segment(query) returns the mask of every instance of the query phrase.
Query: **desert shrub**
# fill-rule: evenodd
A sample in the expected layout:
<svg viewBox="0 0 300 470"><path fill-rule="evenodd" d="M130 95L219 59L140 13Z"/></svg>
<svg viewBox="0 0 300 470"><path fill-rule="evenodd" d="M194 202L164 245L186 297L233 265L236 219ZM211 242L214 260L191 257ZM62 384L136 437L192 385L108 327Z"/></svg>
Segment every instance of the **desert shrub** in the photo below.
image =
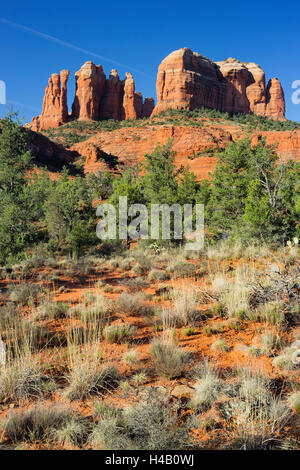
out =
<svg viewBox="0 0 300 470"><path fill-rule="evenodd" d="M292 361L292 355L296 350L296 348L295 348L287 347L289 348L284 348L278 356L274 358L272 362L274 366L279 368L280 369L289 371L295 369L295 366Z"/></svg>
<svg viewBox="0 0 300 470"><path fill-rule="evenodd" d="M133 336L136 330L136 329L132 324L128 323L117 323L119 324L115 324L105 327L103 330L103 335L106 341L110 342L111 343L115 343L124 342L130 340Z"/></svg>
<svg viewBox="0 0 300 470"><path fill-rule="evenodd" d="M179 326L186 325L195 321L197 316L196 307L196 295L194 290L182 286L182 288L177 289L173 289L172 294L173 305L174 315L176 318Z"/></svg>
<svg viewBox="0 0 300 470"><path fill-rule="evenodd" d="M118 307L121 311L130 315L131 316L140 316L145 315L149 312L150 308L145 304L142 294L133 294L133 295L126 293L122 293L118 298L116 302Z"/></svg>
<svg viewBox="0 0 300 470"><path fill-rule="evenodd" d="M230 348L226 340L222 338L219 338L212 343L211 348L216 351L226 352L230 350Z"/></svg>
<svg viewBox="0 0 300 470"><path fill-rule="evenodd" d="M131 278L123 280L121 284L128 289L128 291L133 293L142 291L142 290L146 289L149 285L147 281L143 278L139 277L135 278Z"/></svg>
<svg viewBox="0 0 300 470"><path fill-rule="evenodd" d="M123 361L130 365L135 365L137 364L139 360L138 355L136 350L132 349L125 352L122 357Z"/></svg>
<svg viewBox="0 0 300 470"><path fill-rule="evenodd" d="M300 414L300 392L294 392L296 393L292 393L289 397L288 400L291 407L292 408L299 414Z"/></svg>
<svg viewBox="0 0 300 470"><path fill-rule="evenodd" d="M67 314L68 308L67 304L63 302L55 302L47 301L43 303L42 303L39 308L38 317L41 319L57 319L66 318Z"/></svg>
<svg viewBox="0 0 300 470"><path fill-rule="evenodd" d="M91 436L91 444L94 449L115 450L149 450L154 449L158 450L187 449L192 447L192 443L186 425L178 420L177 411L177 407L170 405L166 406L166 397L154 388L148 394L145 400L141 402L137 405L119 413L119 416L110 416L100 421L96 426Z"/></svg>
<svg viewBox="0 0 300 470"><path fill-rule="evenodd" d="M165 272L165 271L158 269L153 269L149 272L148 276L148 280L151 281L159 281L161 282L170 279L170 275Z"/></svg>
<svg viewBox="0 0 300 470"><path fill-rule="evenodd" d="M232 284L230 284L230 287L220 295L220 300L230 318L235 316L243 318L249 310L249 287L245 285L244 281L240 279L236 279L236 281Z"/></svg>
<svg viewBox="0 0 300 470"><path fill-rule="evenodd" d="M96 394L104 393L114 388L118 385L120 378L120 374L114 366L105 366L99 367L98 363L83 361L84 362L79 362L74 364L72 369L66 378L69 384L65 392L66 397L72 400L81 400Z"/></svg>
<svg viewBox="0 0 300 470"><path fill-rule="evenodd" d="M170 379L180 377L183 373L187 366L191 361L191 357L189 353L183 349L178 347L172 343L165 340L159 339L154 339L151 344L151 348L150 353L153 360L156 369L158 374L166 377Z"/></svg>
<svg viewBox="0 0 300 470"><path fill-rule="evenodd" d="M268 302L263 305L259 308L257 313L262 320L267 322L273 325L280 325L284 323L285 321L284 306L282 302L274 301L270 302Z"/></svg>
<svg viewBox="0 0 300 470"><path fill-rule="evenodd" d="M41 293L41 287L37 285L29 283L23 283L18 285L10 288L10 300L16 303L19 303L23 305L34 304L36 303Z"/></svg>
<svg viewBox="0 0 300 470"><path fill-rule="evenodd" d="M65 425L55 430L55 440L60 444L64 446L74 446L72 445L78 446L82 445L86 440L88 436L87 430L81 421L77 419L73 419L65 423Z"/></svg>
<svg viewBox="0 0 300 470"><path fill-rule="evenodd" d="M260 450L267 449L278 448L278 444L277 437L290 422L291 416L291 411L286 404L272 393L270 382L268 378L259 373L244 370L242 374L239 389L239 394L237 398L230 401L227 406L228 416L236 427L232 441L229 445L229 448L237 448L249 450L255 449Z"/></svg>
<svg viewBox="0 0 300 470"><path fill-rule="evenodd" d="M28 360L26 361L19 361L12 365L9 365L1 370L0 377L0 397L2 401L4 398L17 401L27 399L38 398L52 391L55 387L54 381L41 372L34 362Z"/></svg>
<svg viewBox="0 0 300 470"><path fill-rule="evenodd" d="M173 277L176 278L192 277L195 273L197 269L197 267L190 263L184 261L180 261L173 264L172 264L168 267L167 271L172 274Z"/></svg>
<svg viewBox="0 0 300 470"><path fill-rule="evenodd" d="M281 345L281 340L279 336L271 332L266 331L266 332L261 335L260 340L262 347L262 351L263 353L268 355L272 353L275 349Z"/></svg>
<svg viewBox="0 0 300 470"><path fill-rule="evenodd" d="M147 380L147 376L145 372L141 371L134 374L133 375L131 379L134 384L138 386L139 385L143 384Z"/></svg>
<svg viewBox="0 0 300 470"><path fill-rule="evenodd" d="M5 330L10 329L14 329L14 328L16 324L19 320L20 319L16 305L13 303L6 303L5 305L1 307L0 318L0 328L2 335L5 333Z"/></svg>
<svg viewBox="0 0 300 470"><path fill-rule="evenodd" d="M56 431L63 428L74 420L74 412L68 407L56 404L45 404L41 403L30 409L24 410L14 410L9 413L5 423L5 434L8 440L15 443L22 441L42 441L46 439L53 439L55 430Z"/></svg>
<svg viewBox="0 0 300 470"><path fill-rule="evenodd" d="M215 294L217 298L220 298L222 294L228 290L229 288L229 283L227 279L224 275L220 274L217 274L212 280L212 287Z"/></svg>
<svg viewBox="0 0 300 470"><path fill-rule="evenodd" d="M194 391L191 402L192 406L197 409L203 411L211 407L220 394L224 388L224 384L218 376L211 368L207 368L207 369L203 371L202 377L198 379L194 385Z"/></svg>

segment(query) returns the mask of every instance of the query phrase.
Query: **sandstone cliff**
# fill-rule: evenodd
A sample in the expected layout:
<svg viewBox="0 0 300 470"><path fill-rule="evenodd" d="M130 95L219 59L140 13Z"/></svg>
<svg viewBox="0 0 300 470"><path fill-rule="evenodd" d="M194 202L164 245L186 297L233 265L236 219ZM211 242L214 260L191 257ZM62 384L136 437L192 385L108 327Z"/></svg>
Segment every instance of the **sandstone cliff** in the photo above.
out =
<svg viewBox="0 0 300 470"><path fill-rule="evenodd" d="M49 128L56 128L72 119L87 120L92 120L113 119L117 120L132 119L139 119L143 117L150 117L154 107L154 100L151 98L146 98L144 102L142 94L135 91L135 86L134 79L130 73L126 73L125 81L121 81L116 70L112 70L108 79L106 78L101 65L96 66L93 62L87 61L75 75L75 94L71 114L68 114L67 99L67 82L69 75L69 71L62 71L61 74L54 74L50 77L43 101L43 109L41 115L33 118L30 128L35 131L46 130Z"/></svg>
<svg viewBox="0 0 300 470"><path fill-rule="evenodd" d="M84 120L88 119L97 120L99 119L99 109L100 103L104 90L106 78L101 65L95 66L91 61L85 63L75 75L76 85L74 101L72 107L72 117L78 119Z"/></svg>
<svg viewBox="0 0 300 470"><path fill-rule="evenodd" d="M173 52L163 60L159 67L156 84L157 92L157 104L152 115L155 115L170 108L177 109L183 108L190 109L198 108L203 106L230 113L252 113L276 119L284 119L285 108L284 95L280 84L277 79L270 79L267 89L265 85L265 75L263 71L256 63L245 63L233 58L229 58L224 61L215 63L205 57L187 48L183 48Z"/></svg>
<svg viewBox="0 0 300 470"><path fill-rule="evenodd" d="M250 113L281 120L285 120L285 104L283 91L280 83L277 78L270 79L266 88L264 71L255 63L245 63L233 58L229 58L221 62L214 62L204 56L192 51L188 48L183 48L169 54L161 63L158 70L156 86L157 92L157 103L155 107L153 98L145 98L144 103L141 93L136 92L134 78L130 73L126 73L126 78L122 81L114 68L110 73L110 77L106 78L101 65L96 66L90 61L85 63L75 75L76 83L75 97L73 102L71 116L68 115L67 100L67 82L69 75L69 71L62 71L60 75L53 74L46 89L43 104L43 109L40 116L33 118L31 126L33 130L45 130L51 127L58 127L70 119L93 120L113 119L117 120L132 119L154 116L170 108L191 110L202 107L206 107L229 113Z"/></svg>
<svg viewBox="0 0 300 470"><path fill-rule="evenodd" d="M69 70L64 70L59 74L52 74L48 82L48 85L45 90L45 96L44 96L42 112L40 116L33 118L31 129L38 132L41 129L47 129L51 127L57 127L66 122L68 118L67 97L67 83L69 76Z"/></svg>

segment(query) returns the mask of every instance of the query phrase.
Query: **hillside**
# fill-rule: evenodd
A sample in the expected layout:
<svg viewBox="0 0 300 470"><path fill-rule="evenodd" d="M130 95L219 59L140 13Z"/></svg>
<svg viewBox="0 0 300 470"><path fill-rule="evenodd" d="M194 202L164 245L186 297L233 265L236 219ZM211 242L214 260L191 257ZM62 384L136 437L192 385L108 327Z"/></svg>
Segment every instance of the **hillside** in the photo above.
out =
<svg viewBox="0 0 300 470"><path fill-rule="evenodd" d="M206 177L215 168L218 152L223 149L231 142L244 138L248 136L255 145L260 138L265 137L268 144L277 146L278 155L282 161L292 160L296 161L300 159L300 124L288 121L280 122L265 118L252 115L231 115L203 108L194 111L178 110L170 110L154 117L135 120L117 121L113 120L99 121L80 121L76 120L58 127L45 130L42 134L50 140L41 142L36 133L38 154L43 154L43 145L53 148L53 144L59 144L54 153L67 162L80 160L85 172L96 171L101 168L105 168L115 171L122 171L125 165L130 165L143 160L145 153L151 153L158 144L166 144L170 138L173 142L172 148L175 153L175 162L177 166L189 166L199 180ZM47 163L51 162L50 156Z"/></svg>

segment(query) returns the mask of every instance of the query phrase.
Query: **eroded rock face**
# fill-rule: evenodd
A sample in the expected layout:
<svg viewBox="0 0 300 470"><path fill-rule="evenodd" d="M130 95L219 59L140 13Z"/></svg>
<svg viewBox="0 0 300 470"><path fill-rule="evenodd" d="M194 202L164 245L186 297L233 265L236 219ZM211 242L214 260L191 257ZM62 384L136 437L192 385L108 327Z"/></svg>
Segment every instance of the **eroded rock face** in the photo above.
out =
<svg viewBox="0 0 300 470"><path fill-rule="evenodd" d="M110 119L121 120L121 108L123 93L123 88L122 83L119 77L116 69L112 69L109 77L106 81L105 85L104 94L100 106L100 119Z"/></svg>
<svg viewBox="0 0 300 470"><path fill-rule="evenodd" d="M247 97L249 101L250 112L258 115L265 116L266 112L266 96L265 79L265 75L264 71L260 67L260 66L254 63L247 63L246 65L248 70L250 74L249 81L246 91Z"/></svg>
<svg viewBox="0 0 300 470"><path fill-rule="evenodd" d="M226 112L233 113L249 113L250 107L246 92L247 86L250 80L250 75L246 65L232 58L230 58L222 62L217 62L221 72L227 83L225 97L225 104L224 104Z"/></svg>
<svg viewBox="0 0 300 470"><path fill-rule="evenodd" d="M72 107L71 119L90 120L115 119L115 120L132 119L137 119L150 116L154 107L154 100L151 98L146 98L143 105L143 97L141 93L135 91L135 85L133 77L130 73L126 73L126 77L123 83L120 79L116 70L112 70L107 80L101 65L96 66L93 62L87 61L75 75L76 84L75 95ZM29 127L35 131L45 130L51 127L57 127L69 120L67 101L67 82L69 75L69 71L62 71L61 75L53 74L46 89L43 104L43 110L41 115L33 118Z"/></svg>
<svg viewBox="0 0 300 470"><path fill-rule="evenodd" d="M154 99L150 97L146 97L143 104L142 111L142 117L149 118L151 115L154 109L155 105Z"/></svg>
<svg viewBox="0 0 300 470"><path fill-rule="evenodd" d="M267 99L266 115L275 119L281 119L279 120L285 119L285 102L283 90L279 81L276 77L269 80L266 93Z"/></svg>
<svg viewBox="0 0 300 470"><path fill-rule="evenodd" d="M126 72L126 78L123 84L123 95L121 115L121 119L137 119L141 118L142 114L143 100L141 93L135 92L135 83L131 73Z"/></svg>
<svg viewBox="0 0 300 470"><path fill-rule="evenodd" d="M225 104L226 82L221 73L218 66L213 62L200 54L192 52L189 48L183 48L173 52L165 58L159 66L156 85L157 93L157 104L152 115L155 115L170 108L181 109L191 109L199 108L203 106L224 111Z"/></svg>
<svg viewBox="0 0 300 470"><path fill-rule="evenodd" d="M101 99L103 95L106 78L101 65L96 66L91 61L85 63L75 75L76 85L75 96L72 108L72 117L76 119L85 120L99 120L99 108Z"/></svg>
<svg viewBox="0 0 300 470"><path fill-rule="evenodd" d="M42 112L40 116L33 118L32 125L32 130L38 131L41 129L47 129L53 127L57 127L68 121L67 94L67 83L69 76L69 70L64 70L59 74L52 74L48 81L48 85L45 90L45 96L44 96Z"/></svg>
<svg viewBox="0 0 300 470"><path fill-rule="evenodd" d="M265 75L262 69L255 63L246 63L230 57L224 61L215 63L203 56L187 48L183 48L173 52L163 60L158 69L157 82L157 104L152 115L157 115L160 111L165 111L169 108L178 109L182 108L189 109L199 108L203 106L230 113L251 113L276 119L284 119L285 108L283 91L277 79L271 79L266 90L265 81Z"/></svg>

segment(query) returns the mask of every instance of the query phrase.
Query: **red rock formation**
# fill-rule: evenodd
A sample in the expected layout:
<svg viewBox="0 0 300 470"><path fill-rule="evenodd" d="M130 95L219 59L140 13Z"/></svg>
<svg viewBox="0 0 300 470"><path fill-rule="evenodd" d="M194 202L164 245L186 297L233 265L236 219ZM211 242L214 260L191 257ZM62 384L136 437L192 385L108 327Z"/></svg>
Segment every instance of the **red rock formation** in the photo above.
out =
<svg viewBox="0 0 300 470"><path fill-rule="evenodd" d="M85 63L75 75L76 85L75 98L72 107L72 117L81 120L99 120L99 106L104 90L105 82L106 78L101 65L95 66L91 61Z"/></svg>
<svg viewBox="0 0 300 470"><path fill-rule="evenodd" d="M229 58L225 61L221 62L217 62L217 63L224 78L226 79L227 83L225 98L225 110L230 113L249 113L249 101L247 97L246 90L247 86L249 82L250 76L249 72L247 68L243 63L232 58Z"/></svg>
<svg viewBox="0 0 300 470"><path fill-rule="evenodd" d="M266 112L266 97L265 78L265 74L261 68L257 64L253 63L247 63L246 66L251 75L250 76L250 82L247 87L246 91L247 97L249 101L250 112L258 115L265 116Z"/></svg>
<svg viewBox="0 0 300 470"><path fill-rule="evenodd" d="M64 70L59 74L52 74L48 81L48 85L45 90L45 94L43 102L43 106L41 115L33 118L32 125L32 130L38 131L41 129L45 130L52 127L57 127L68 121L67 96L67 83L69 76L69 70Z"/></svg>
<svg viewBox="0 0 300 470"><path fill-rule="evenodd" d="M121 107L123 90L122 83L120 80L116 69L112 69L109 78L106 80L104 92L100 105L100 119L110 119L121 120Z"/></svg>
<svg viewBox="0 0 300 470"><path fill-rule="evenodd" d="M281 120L285 120L285 102L283 90L279 81L276 77L269 80L266 93L267 99L266 115L271 118Z"/></svg>
<svg viewBox="0 0 300 470"><path fill-rule="evenodd" d="M163 60L158 69L157 82L157 104L154 110L153 116L169 108L178 109L182 108L193 109L203 106L231 113L252 113L277 119L284 119L285 106L283 93L280 83L275 79L270 80L267 90L265 86L265 75L263 71L256 63L246 63L230 58L224 61L215 63L205 57L193 52L187 47L173 52Z"/></svg>
<svg viewBox="0 0 300 470"><path fill-rule="evenodd" d="M146 97L143 104L142 111L142 117L145 118L149 118L151 115L154 109L155 105L154 99L150 97Z"/></svg>
<svg viewBox="0 0 300 470"><path fill-rule="evenodd" d="M121 119L139 119L142 115L143 98L141 94L135 92L135 85L134 80L131 73L126 72L126 78L123 84L124 90L121 115Z"/></svg>
<svg viewBox="0 0 300 470"><path fill-rule="evenodd" d="M126 73L126 79L122 83L115 69L112 70L109 79L106 78L101 65L95 66L92 61L87 61L75 75L76 83L75 97L73 102L71 115L73 119L88 120L113 119L119 120L126 119L138 119L144 116L149 117L153 109L154 100L147 98L143 106L143 98L141 93L135 91L134 79L130 73ZM29 127L35 131L45 130L51 127L57 127L68 121L67 94L67 88L66 86L69 75L69 71L62 71L60 76L57 74L53 74L46 89L43 104L43 110L41 115L33 118Z"/></svg>
<svg viewBox="0 0 300 470"><path fill-rule="evenodd" d="M224 111L225 96L226 90L226 82L216 64L202 55L193 52L188 48L183 48L173 52L165 58L159 66L156 85L157 91L157 103L152 115L155 115L170 108L181 109L195 109L203 106Z"/></svg>

